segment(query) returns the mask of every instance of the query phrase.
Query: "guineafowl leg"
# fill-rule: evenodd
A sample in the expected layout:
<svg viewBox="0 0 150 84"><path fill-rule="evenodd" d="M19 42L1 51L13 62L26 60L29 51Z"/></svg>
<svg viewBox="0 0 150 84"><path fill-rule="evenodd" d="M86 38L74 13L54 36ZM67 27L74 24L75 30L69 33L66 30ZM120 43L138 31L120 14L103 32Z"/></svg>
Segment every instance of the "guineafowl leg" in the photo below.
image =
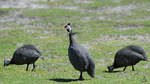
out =
<svg viewBox="0 0 150 84"><path fill-rule="evenodd" d="M26 71L28 71L29 64L27 64Z"/></svg>
<svg viewBox="0 0 150 84"><path fill-rule="evenodd" d="M124 72L126 69L126 65L123 70Z"/></svg>
<svg viewBox="0 0 150 84"><path fill-rule="evenodd" d="M80 72L80 75L79 80L84 80L82 74L82 72Z"/></svg>
<svg viewBox="0 0 150 84"><path fill-rule="evenodd" d="M134 65L132 65L132 71L134 71Z"/></svg>
<svg viewBox="0 0 150 84"><path fill-rule="evenodd" d="M35 63L33 63L33 67L32 71L35 71L35 65L36 67Z"/></svg>

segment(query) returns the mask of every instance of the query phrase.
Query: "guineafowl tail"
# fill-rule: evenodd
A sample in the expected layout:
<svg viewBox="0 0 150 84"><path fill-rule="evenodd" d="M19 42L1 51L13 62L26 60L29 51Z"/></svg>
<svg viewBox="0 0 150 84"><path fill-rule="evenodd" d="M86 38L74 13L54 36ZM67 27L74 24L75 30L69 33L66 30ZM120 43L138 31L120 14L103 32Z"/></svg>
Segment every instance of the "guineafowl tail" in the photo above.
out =
<svg viewBox="0 0 150 84"><path fill-rule="evenodd" d="M40 56L40 58L44 61L45 60L43 56Z"/></svg>
<svg viewBox="0 0 150 84"><path fill-rule="evenodd" d="M88 72L87 73L93 78L95 77L95 71L91 69L90 69L86 71Z"/></svg>
<svg viewBox="0 0 150 84"><path fill-rule="evenodd" d="M94 78L95 74L95 65L94 61L90 56L89 61L89 66L87 70L87 72L90 76Z"/></svg>
<svg viewBox="0 0 150 84"><path fill-rule="evenodd" d="M146 55L144 55L142 60L144 61L148 61L149 57L148 59Z"/></svg>

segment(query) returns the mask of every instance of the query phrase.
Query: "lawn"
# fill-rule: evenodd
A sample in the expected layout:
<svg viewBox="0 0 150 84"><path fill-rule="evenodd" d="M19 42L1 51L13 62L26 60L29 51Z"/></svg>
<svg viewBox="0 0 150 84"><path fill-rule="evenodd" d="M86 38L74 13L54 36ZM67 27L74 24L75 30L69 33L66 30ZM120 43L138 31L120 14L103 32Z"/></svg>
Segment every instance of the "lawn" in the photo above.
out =
<svg viewBox="0 0 150 84"><path fill-rule="evenodd" d="M127 67L126 71L122 72L123 68L117 68L121 72L111 73L106 72L107 66L111 65L116 52L120 49L128 45L138 45L144 48L146 52L148 58L150 58L149 54L150 54L150 16L150 0L37 0L36 2L32 2L31 1L32 5L37 3L39 8L26 7L28 8L17 8L12 6L12 8L0 8L0 71L0 84L57 84L61 83L76 84L135 84L149 84L150 80L150 63L143 61L139 62L135 67L135 71L132 71L132 67ZM75 81L79 76L79 72L73 68L69 61L68 56L68 48L69 44L68 33L63 27L69 22L73 23L72 24L73 32L79 32L75 37L78 42L87 48L94 60L96 65L95 74L95 78L91 78L86 72L82 76L86 79L83 81ZM19 66L15 65L11 65L4 68L3 63L4 59L11 59L12 56L15 50L24 44L34 44L41 51L43 56L47 60L43 61L40 58L36 63L37 67L35 72L31 72L32 66L29 67L29 71L25 71L26 65L21 65Z"/></svg>

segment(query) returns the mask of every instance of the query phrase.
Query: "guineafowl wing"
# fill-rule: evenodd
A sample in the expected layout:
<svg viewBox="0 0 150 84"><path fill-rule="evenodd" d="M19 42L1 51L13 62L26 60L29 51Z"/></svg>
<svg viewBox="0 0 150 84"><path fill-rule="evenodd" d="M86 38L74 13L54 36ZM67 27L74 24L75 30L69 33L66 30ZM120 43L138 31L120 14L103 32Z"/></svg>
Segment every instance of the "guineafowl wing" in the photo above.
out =
<svg viewBox="0 0 150 84"><path fill-rule="evenodd" d="M129 46L132 51L140 54L143 56L143 60L147 60L147 57L145 51L142 47L136 46Z"/></svg>
<svg viewBox="0 0 150 84"><path fill-rule="evenodd" d="M89 62L88 61L87 57L87 53L86 53L84 48L82 46L76 45L78 46L70 46L69 49L69 53L68 51L69 57L69 59L71 63L74 67L76 69L82 71L86 71L88 67Z"/></svg>
<svg viewBox="0 0 150 84"><path fill-rule="evenodd" d="M31 44L26 44L28 45L24 45L23 48L31 49L37 51L33 53L36 53L34 54L39 53L37 54L41 56L38 56L43 60L45 60L41 53L35 46Z"/></svg>
<svg viewBox="0 0 150 84"><path fill-rule="evenodd" d="M129 49L124 48L124 49L121 50L117 52L114 60L114 64L113 64L115 68L127 66L132 65L134 65L139 62L139 61L145 59L142 57L144 56L136 52L132 51Z"/></svg>
<svg viewBox="0 0 150 84"><path fill-rule="evenodd" d="M142 57L144 56L136 52L131 51L127 51L125 55L124 53L124 55L126 62L127 65L134 65L139 62L139 61L145 59Z"/></svg>
<svg viewBox="0 0 150 84"><path fill-rule="evenodd" d="M13 62L14 60L16 64L29 64L35 62L40 56L40 54L36 51L32 49L22 48L18 48L20 49L16 50L13 56Z"/></svg>
<svg viewBox="0 0 150 84"><path fill-rule="evenodd" d="M144 59L143 55L136 52L130 51L129 51L126 56L128 58L133 60L136 59L143 60Z"/></svg>
<svg viewBox="0 0 150 84"><path fill-rule="evenodd" d="M37 54L38 52L41 56L41 52L33 45L31 44L27 44L22 47L23 48L32 49L36 51L37 51Z"/></svg>

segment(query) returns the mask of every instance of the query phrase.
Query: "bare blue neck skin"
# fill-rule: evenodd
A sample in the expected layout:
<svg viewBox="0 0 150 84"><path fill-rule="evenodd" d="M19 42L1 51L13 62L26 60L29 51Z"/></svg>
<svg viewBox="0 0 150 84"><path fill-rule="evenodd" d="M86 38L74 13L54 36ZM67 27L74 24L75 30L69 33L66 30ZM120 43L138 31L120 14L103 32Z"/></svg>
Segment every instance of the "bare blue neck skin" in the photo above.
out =
<svg viewBox="0 0 150 84"><path fill-rule="evenodd" d="M9 60L5 60L4 62L4 66L8 66L10 63L10 61Z"/></svg>

